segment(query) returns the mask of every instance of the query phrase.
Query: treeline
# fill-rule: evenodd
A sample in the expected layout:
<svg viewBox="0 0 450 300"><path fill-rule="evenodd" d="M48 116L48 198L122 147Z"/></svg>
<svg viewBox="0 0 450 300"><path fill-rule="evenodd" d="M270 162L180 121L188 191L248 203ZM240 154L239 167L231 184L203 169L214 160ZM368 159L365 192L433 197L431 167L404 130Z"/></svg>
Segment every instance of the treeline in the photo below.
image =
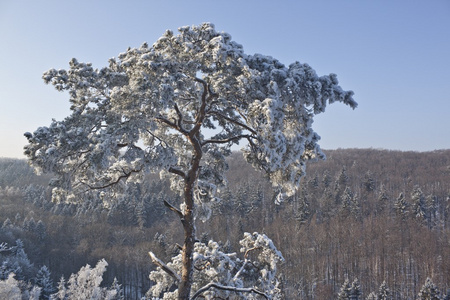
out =
<svg viewBox="0 0 450 300"><path fill-rule="evenodd" d="M450 286L450 150L419 153L366 149L326 150L327 160L309 164L302 186L298 193L281 205L274 205L272 188L261 174L250 168L236 152L230 159L229 186L218 194L222 200L213 204L212 217L204 223L199 220L197 227L199 239L221 241L225 248L239 250L238 241L244 232L265 232L282 252L286 260L279 273L286 299L345 299L345 287L356 280L358 285L357 299L368 299L377 294L382 287L390 293L387 299L416 299L426 283L432 283L443 298ZM176 244L182 242L182 231L178 219L164 206L163 200L178 206L179 198L169 190L168 184L150 176L146 185L130 185L125 196L112 201L105 208L100 194L90 194L90 200L79 204L53 203L48 185L49 177L36 177L22 160L1 159L0 164L0 183L1 221L0 241L13 245L17 239L21 239L29 258L37 270L45 265L49 268L56 283L62 275L68 276L87 263L93 265L104 257L109 265L104 277L107 284L113 283L115 276L122 285L126 298L138 300L151 286L147 276L153 267L146 253L151 250L159 257L166 260L178 251Z"/></svg>

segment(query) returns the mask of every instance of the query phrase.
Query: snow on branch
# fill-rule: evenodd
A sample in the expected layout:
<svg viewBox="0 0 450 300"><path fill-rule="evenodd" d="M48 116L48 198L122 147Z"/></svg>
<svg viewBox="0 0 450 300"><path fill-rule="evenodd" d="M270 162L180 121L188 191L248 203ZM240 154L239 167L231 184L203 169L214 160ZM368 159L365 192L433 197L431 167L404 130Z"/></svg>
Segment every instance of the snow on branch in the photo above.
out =
<svg viewBox="0 0 450 300"><path fill-rule="evenodd" d="M0 244L0 252L6 252L11 250L10 246L9 248L7 244L7 243L4 242Z"/></svg>
<svg viewBox="0 0 450 300"><path fill-rule="evenodd" d="M159 267L163 270L168 274L179 282L181 281L181 279L179 275L172 269L169 267L162 261L158 258L156 256L153 252L149 251L149 255L153 263Z"/></svg>
<svg viewBox="0 0 450 300"><path fill-rule="evenodd" d="M193 296L191 300L195 300L198 297L204 292L212 288L215 288L223 290L232 291L238 293L255 293L264 297L267 299L270 299L269 296L262 292L254 288L241 288L230 286L225 286L215 283L210 283L205 286L197 291Z"/></svg>

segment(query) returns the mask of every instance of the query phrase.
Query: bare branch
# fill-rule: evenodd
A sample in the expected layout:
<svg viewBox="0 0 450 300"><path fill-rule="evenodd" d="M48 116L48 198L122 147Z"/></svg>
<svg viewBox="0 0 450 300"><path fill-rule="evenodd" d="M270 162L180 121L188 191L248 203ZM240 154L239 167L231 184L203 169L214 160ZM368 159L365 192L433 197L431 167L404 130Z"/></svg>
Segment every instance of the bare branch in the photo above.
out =
<svg viewBox="0 0 450 300"><path fill-rule="evenodd" d="M261 249L262 247L260 246L258 247L254 247L247 250L244 255L244 258L247 259L248 255L251 251Z"/></svg>
<svg viewBox="0 0 450 300"><path fill-rule="evenodd" d="M198 297L204 292L212 288L216 288L218 289L232 291L238 293L255 293L267 299L270 299L269 296L262 292L254 288L240 288L229 286L224 286L217 283L210 283L198 290L197 291L193 296L191 300L195 300Z"/></svg>
<svg viewBox="0 0 450 300"><path fill-rule="evenodd" d="M239 270L235 275L233 278L233 281L236 281L240 275L243 271L248 262L249 262L248 257L249 253L254 250L256 250L261 248L263 247L254 247L249 249L245 252L244 257L245 259L243 264Z"/></svg>
<svg viewBox="0 0 450 300"><path fill-rule="evenodd" d="M167 142L163 140L159 137L149 130L147 128L146 132L152 136L152 138L156 139L161 143L159 144L163 144L164 147L168 147L168 146ZM153 139L152 142L153 144Z"/></svg>
<svg viewBox="0 0 450 300"><path fill-rule="evenodd" d="M156 120L166 124L170 127L174 129L179 130L177 124L161 116L155 118Z"/></svg>
<svg viewBox="0 0 450 300"><path fill-rule="evenodd" d="M243 123L226 116L216 111L210 111L209 113L217 116L226 120L243 128L249 131L253 134L256 135L256 131L250 127Z"/></svg>
<svg viewBox="0 0 450 300"><path fill-rule="evenodd" d="M181 111L180 111L178 106L175 102L174 107L174 108L178 116L178 118L177 125L180 131L182 132L186 132L186 131L183 127L182 125L183 121L183 117Z"/></svg>
<svg viewBox="0 0 450 300"><path fill-rule="evenodd" d="M151 252L148 252L151 259L153 263L159 267L172 277L178 281L176 282L180 282L181 280L180 276L172 269L169 267L162 261L158 258L156 257L154 253L150 251Z"/></svg>
<svg viewBox="0 0 450 300"><path fill-rule="evenodd" d="M202 146L207 145L205 144L212 143L221 144L228 143L233 141L238 140L245 138L248 139L253 137L250 135L238 135L240 136L235 136L227 139L219 140L212 139L203 141Z"/></svg>
<svg viewBox="0 0 450 300"><path fill-rule="evenodd" d="M191 138L195 136L199 131L206 114L206 106L208 98L207 97L208 91L208 87L207 83L203 80L198 78L194 78L194 80L202 84L203 86L203 90L201 100L201 104L196 116L195 123L194 127L190 130L189 135Z"/></svg>
<svg viewBox="0 0 450 300"><path fill-rule="evenodd" d="M184 178L186 177L186 174L182 171L178 169L171 167L170 167L168 171L171 173L178 175Z"/></svg>
<svg viewBox="0 0 450 300"><path fill-rule="evenodd" d="M176 208L165 200L163 202L165 206L169 208L169 209L173 211L181 218L183 218L184 217L181 211Z"/></svg>

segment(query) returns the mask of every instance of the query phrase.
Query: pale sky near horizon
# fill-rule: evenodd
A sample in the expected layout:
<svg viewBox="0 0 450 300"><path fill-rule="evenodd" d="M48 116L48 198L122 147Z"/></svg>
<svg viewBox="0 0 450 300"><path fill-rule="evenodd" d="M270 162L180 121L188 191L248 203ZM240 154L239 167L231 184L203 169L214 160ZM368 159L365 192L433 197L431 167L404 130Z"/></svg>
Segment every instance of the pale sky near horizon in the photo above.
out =
<svg viewBox="0 0 450 300"><path fill-rule="evenodd" d="M343 89L354 91L359 106L355 111L339 103L331 105L324 114L317 116L313 127L322 138L320 144L323 149L350 148L376 148L409 151L430 151L438 149L450 149L450 0L415 1L411 0L386 1L337 0L317 1L278 1L254 0L200 1L148 0L114 1L70 0L62 1L0 0L0 157L23 158L23 146L27 143L22 133L35 130L40 126L48 126L53 118L60 120L70 114L68 96L43 83L42 73L50 68L67 69L69 60L74 57L83 62L92 62L97 69L106 66L109 58L115 57L129 47L138 47L144 42L153 43L168 29L175 30L181 26L210 22L216 25L216 30L230 33L235 41L243 45L246 53L270 55L287 65L295 61L310 64L321 75L336 73Z"/></svg>

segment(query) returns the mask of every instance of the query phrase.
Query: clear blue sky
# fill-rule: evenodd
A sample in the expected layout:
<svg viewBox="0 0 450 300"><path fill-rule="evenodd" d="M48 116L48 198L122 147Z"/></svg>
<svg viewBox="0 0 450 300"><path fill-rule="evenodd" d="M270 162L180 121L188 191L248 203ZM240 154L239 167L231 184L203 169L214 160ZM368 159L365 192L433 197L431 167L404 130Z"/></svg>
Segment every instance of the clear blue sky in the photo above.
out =
<svg viewBox="0 0 450 300"><path fill-rule="evenodd" d="M69 114L68 95L60 93L43 83L41 77L43 72L51 68L68 68L68 62L73 57L85 62L92 62L98 69L108 64L108 59L116 56L130 46L137 47L145 41L151 44L167 29L175 30L181 26L210 22L215 24L217 30L229 32L235 41L243 45L246 52L270 55L287 64L297 61L308 63L321 75L336 73L343 88L354 91L359 107L354 111L342 104L335 104L317 118L313 126L322 138L321 145L323 149L347 148L375 148L422 151L450 148L450 0L416 1L412 0L380 1L343 0L317 1L269 1L261 0L193 1L152 0L140 1L88 0L43 1L0 0L0 157L24 157L21 150L26 143L23 133L50 124L52 118L60 120Z"/></svg>

